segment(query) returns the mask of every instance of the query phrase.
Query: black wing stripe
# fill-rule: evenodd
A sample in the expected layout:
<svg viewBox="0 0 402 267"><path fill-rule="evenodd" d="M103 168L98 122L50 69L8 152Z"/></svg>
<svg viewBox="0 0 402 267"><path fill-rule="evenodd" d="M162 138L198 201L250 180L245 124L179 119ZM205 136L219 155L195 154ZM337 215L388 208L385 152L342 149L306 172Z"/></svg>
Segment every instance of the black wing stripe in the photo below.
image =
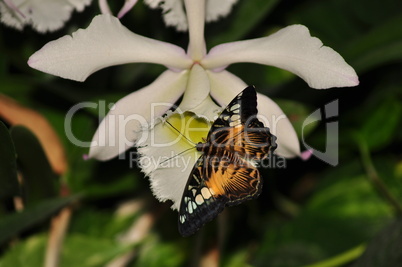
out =
<svg viewBox="0 0 402 267"><path fill-rule="evenodd" d="M178 225L179 231L182 236L188 236L193 234L198 230L206 223L210 221L218 215L223 210L228 199L223 196L215 197L212 191L204 183L205 180L202 175L204 156L200 156L191 173L187 184L184 191L180 205Z"/></svg>

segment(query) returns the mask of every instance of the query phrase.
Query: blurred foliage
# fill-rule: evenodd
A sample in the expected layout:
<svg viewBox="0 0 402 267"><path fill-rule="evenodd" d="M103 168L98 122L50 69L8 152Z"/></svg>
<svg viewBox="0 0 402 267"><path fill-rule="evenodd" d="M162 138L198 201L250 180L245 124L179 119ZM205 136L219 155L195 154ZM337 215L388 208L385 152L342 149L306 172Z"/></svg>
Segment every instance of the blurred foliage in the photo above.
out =
<svg viewBox="0 0 402 267"><path fill-rule="evenodd" d="M402 203L402 133L401 129L402 103L402 2L398 0L369 1L325 0L240 0L228 18L206 25L206 39L208 47L224 42L265 36L287 25L303 24L326 45L339 52L357 72L361 83L358 87L323 90L313 90L293 74L275 68L252 64L235 64L228 69L278 102L289 117L297 132L310 146L325 151L326 121L313 123L302 132L303 121L314 111L335 100L339 101L339 115L328 122L339 122L339 164L334 168L314 157L305 162L299 159L288 160L285 168L263 169L264 190L258 199L227 210L193 237L183 238L177 232L177 213L169 209L169 204L157 202L152 195L147 181L129 158L104 162L83 159L89 148L75 146L68 139L64 128L65 116L71 107L83 101L91 101L97 104L96 108L79 109L71 119L73 137L83 142L89 142L104 114L99 106L111 103L153 81L164 68L149 64L132 64L108 68L95 73L84 83L69 81L30 69L26 63L29 56L48 42L87 26L98 10L96 3L82 13L75 13L64 29L51 34L41 35L27 28L22 33L0 25L0 92L43 115L51 124L62 141L67 154L68 171L61 174L54 173L35 135L25 127L0 123L0 266L43 266L51 219L62 207L73 207L73 213L61 250L60 266L103 266L115 259L126 259L126 266L197 266L215 248L219 249L218 255L222 266L318 267L331 266L395 266L402 261L402 225L398 212L370 179L373 170L387 191L398 203ZM141 1L121 22L131 30L139 34L187 47L187 35L165 27L159 10L149 10ZM128 241L123 239L133 227L142 235ZM126 203L133 198L135 203L123 212ZM135 155L135 149L128 151Z"/></svg>

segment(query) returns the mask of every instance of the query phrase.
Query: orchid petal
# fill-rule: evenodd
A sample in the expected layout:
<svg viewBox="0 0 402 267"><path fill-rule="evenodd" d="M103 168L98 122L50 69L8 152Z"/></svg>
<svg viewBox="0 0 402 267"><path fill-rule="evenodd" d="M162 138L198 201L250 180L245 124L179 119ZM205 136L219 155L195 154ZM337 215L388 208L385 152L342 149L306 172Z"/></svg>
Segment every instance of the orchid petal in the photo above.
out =
<svg viewBox="0 0 402 267"><path fill-rule="evenodd" d="M292 125L287 117L276 103L265 95L257 93L257 106L259 118L266 126L270 128L271 133L277 137L277 143L278 147L275 151L275 153L283 157L290 158L300 156L300 146L298 138L296 133Z"/></svg>
<svg viewBox="0 0 402 267"><path fill-rule="evenodd" d="M189 42L188 53L191 58L195 61L199 61L205 56L206 52L206 47L204 37L205 13L205 1L195 0L185 0L185 4L188 21L189 27Z"/></svg>
<svg viewBox="0 0 402 267"><path fill-rule="evenodd" d="M210 96L209 96L203 100L198 106L188 111L194 113L197 118L202 118L212 122L215 121L219 114L221 113L222 109L220 106L216 105Z"/></svg>
<svg viewBox="0 0 402 267"><path fill-rule="evenodd" d="M160 123L153 128L149 135L154 138L151 144L151 137L145 143L141 143L141 147L137 150L142 156L139 163L145 175L149 177L153 193L159 201L172 200L173 204L172 208L178 210L184 189L192 169L198 158L201 154L195 150L195 148L179 156L175 156L193 146L187 143L175 132L166 124Z"/></svg>
<svg viewBox="0 0 402 267"><path fill-rule="evenodd" d="M67 0L70 4L74 6L77 11L82 12L84 10L85 6L87 6L93 1L91 0ZM39 0L41 1L43 0Z"/></svg>
<svg viewBox="0 0 402 267"><path fill-rule="evenodd" d="M191 65L191 61L185 54L184 50L178 46L144 37L133 33L123 26L118 19L107 14L95 16L89 27L85 30L79 30L71 36L65 36L57 40L50 42L30 57L28 63L33 68L58 76L79 81L84 81L89 75L98 70L106 67L121 64L138 62L142 62L162 64L172 68L184 69Z"/></svg>
<svg viewBox="0 0 402 267"><path fill-rule="evenodd" d="M200 63L204 68L215 69L224 67L233 63L242 62L251 62L275 66L292 72L304 79L312 88L323 89L333 87L342 87L355 86L359 84L358 78L353 68L347 64L343 58L336 52L332 48L324 46L318 38L311 37L309 31L305 26L299 25L291 25L267 37L224 44L214 47Z"/></svg>
<svg viewBox="0 0 402 267"><path fill-rule="evenodd" d="M25 18L25 16L21 11L12 1L13 0L4 0L4 4L9 8L12 9L9 11L13 11L17 13L23 18Z"/></svg>
<svg viewBox="0 0 402 267"><path fill-rule="evenodd" d="M258 93L257 96L257 106L259 118L264 124L265 126L270 128L271 133L277 137L278 148L275 150L278 155L285 157L294 157L300 155L300 150L299 143L296 132L288 119L281 109L276 103L266 96ZM216 73L211 71L207 71L211 84L211 94L218 103L224 107L239 93L247 86L241 79L227 71L224 71Z"/></svg>
<svg viewBox="0 0 402 267"><path fill-rule="evenodd" d="M173 106L173 105L181 96L186 88L188 72L186 71L178 73L167 70L163 73L151 84L119 100L109 112L99 126L92 140L89 156L100 160L108 160L122 153L137 142L146 137L142 131L145 128L152 126L151 120L162 115Z"/></svg>
<svg viewBox="0 0 402 267"><path fill-rule="evenodd" d="M127 12L129 12L137 2L139 0L126 0L124 5L119 12L117 16L120 20Z"/></svg>
<svg viewBox="0 0 402 267"><path fill-rule="evenodd" d="M98 0L98 4L102 14L112 14L112 12L111 11L107 0Z"/></svg>
<svg viewBox="0 0 402 267"><path fill-rule="evenodd" d="M151 8L155 9L156 8L162 8L163 17L166 25L170 26L174 26L178 31L187 31L188 27L187 21L186 14L183 7L183 0L144 0L145 4L146 4Z"/></svg>
<svg viewBox="0 0 402 267"><path fill-rule="evenodd" d="M247 84L238 77L227 71L215 72L207 70L206 72L209 78L211 86L211 93L210 93L214 100L216 100L222 107L226 107L234 97L247 87Z"/></svg>
<svg viewBox="0 0 402 267"><path fill-rule="evenodd" d="M210 92L210 86L208 77L204 69L197 64L191 68L188 81L187 88L182 101L179 106L179 109L183 112L188 111L197 106L203 101L207 98Z"/></svg>
<svg viewBox="0 0 402 267"><path fill-rule="evenodd" d="M178 111L182 113L188 111L193 112L197 117L201 117L210 121L213 121L216 117L220 109L212 100L210 96L210 82L205 70L197 64L193 66L190 72L186 91L184 94L183 99L179 106Z"/></svg>
<svg viewBox="0 0 402 267"><path fill-rule="evenodd" d="M307 149L309 150L306 150L302 152L301 151L301 156L300 156L302 160L307 161L309 159L310 159L314 152L315 151L311 149Z"/></svg>
<svg viewBox="0 0 402 267"><path fill-rule="evenodd" d="M71 0L67 1L63 0L29 0L25 1L19 0L8 0L4 2L0 1L0 18L3 23L17 29L22 30L25 25L30 25L37 31L43 33L50 31L54 31L61 28L70 17L73 10L82 11L92 0Z"/></svg>
<svg viewBox="0 0 402 267"><path fill-rule="evenodd" d="M212 0L207 0L206 3L206 21L209 22L216 21L221 17L225 17L231 12L233 5L237 3L238 0L218 0L220 1Z"/></svg>
<svg viewBox="0 0 402 267"><path fill-rule="evenodd" d="M164 18L165 24L169 26L173 26L179 31L187 31L190 26L191 29L191 23L187 21L193 19L199 21L199 18L202 18L202 24L205 21L210 22L218 20L219 18L227 16L231 12L233 5L239 0L218 0L220 1L212 0L197 0L190 4L195 5L199 4L204 5L200 8L192 9L196 12L189 11L188 4L187 2L186 6L186 10L184 10L183 5L183 0L143 0L150 8L161 8Z"/></svg>

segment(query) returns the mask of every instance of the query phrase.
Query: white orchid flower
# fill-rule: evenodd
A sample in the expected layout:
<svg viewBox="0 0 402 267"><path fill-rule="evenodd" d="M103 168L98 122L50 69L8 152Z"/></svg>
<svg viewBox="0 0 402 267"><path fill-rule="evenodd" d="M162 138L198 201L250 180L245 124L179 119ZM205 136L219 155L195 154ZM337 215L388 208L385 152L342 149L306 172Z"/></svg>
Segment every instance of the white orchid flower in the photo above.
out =
<svg viewBox="0 0 402 267"><path fill-rule="evenodd" d="M161 8L163 17L166 25L175 27L179 31L188 31L188 26L186 12L184 8L184 0L144 0L145 4L147 4L151 9ZM221 0L217 1L213 0L205 0L206 10L205 22L210 22L217 21L219 18L227 16L231 11L234 4L236 4L238 0ZM135 6L138 0L125 0L124 4L116 16L120 19ZM100 9L103 14L112 14L112 13L108 4L108 0L98 0Z"/></svg>
<svg viewBox="0 0 402 267"><path fill-rule="evenodd" d="M228 65L240 62L251 62L275 66L293 72L306 81L310 87L318 89L337 87L356 86L359 82L356 73L336 51L323 45L319 39L310 36L308 29L301 25L289 26L267 37L224 44L214 47L207 54L204 37L205 1L199 0L185 0L185 6L188 20L190 41L187 51L175 45L147 38L131 32L120 24L119 20L109 15L98 15L86 30L79 30L71 36L65 36L49 43L30 57L28 64L34 68L58 76L82 82L91 74L102 68L120 64L140 62L162 64L168 68L151 84L119 100L103 120L94 136L89 156L101 160L107 160L117 156L133 145L146 145L138 150L143 155L141 163L143 170L150 178L153 192L160 201L173 200L173 208L177 209L189 174L197 157L196 153L189 153L188 159L174 166L171 161L160 161L169 158L177 160L182 157L173 157L192 145L168 124L159 122L158 118L167 112L183 96L176 113L169 117L169 122L181 131L187 129L180 126L205 129L194 133L182 133L195 142L199 141L201 136L205 137L208 125L218 113L219 109L225 106L242 90L247 86L241 79L225 70ZM300 156L299 140L291 124L277 104L264 95L258 93L258 110L265 123L277 137L277 154L286 157ZM192 119L191 112L208 120Z"/></svg>
<svg viewBox="0 0 402 267"><path fill-rule="evenodd" d="M70 18L71 14L74 10L81 12L84 8L90 4L92 0L0 0L0 21L11 27L21 30L27 25L31 25L33 29L41 33L50 32L55 31L63 27L66 21Z"/></svg>
<svg viewBox="0 0 402 267"><path fill-rule="evenodd" d="M179 31L188 31L188 25L186 11L184 7L184 0L143 0L147 5L152 8L161 8L162 10L164 20L166 25L175 27ZM237 2L239 0L204 0L205 10L205 22L210 22L217 21L220 17L225 17L231 12L232 8Z"/></svg>
<svg viewBox="0 0 402 267"><path fill-rule="evenodd" d="M125 0L123 7L120 10L117 15L118 18L120 19L128 12L133 8L138 1L139 0ZM98 0L99 6L102 13L103 14L112 14L112 13L108 4L108 0Z"/></svg>

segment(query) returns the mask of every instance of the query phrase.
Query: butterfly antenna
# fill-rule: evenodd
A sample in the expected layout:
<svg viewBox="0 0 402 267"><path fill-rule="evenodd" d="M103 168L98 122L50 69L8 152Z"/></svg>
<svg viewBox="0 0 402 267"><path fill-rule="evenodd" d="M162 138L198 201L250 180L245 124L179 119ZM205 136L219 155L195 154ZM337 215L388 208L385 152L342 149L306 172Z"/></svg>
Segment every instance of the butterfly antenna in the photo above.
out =
<svg viewBox="0 0 402 267"><path fill-rule="evenodd" d="M165 122L168 124L183 137L188 141L193 144L195 145L197 144L188 138L183 134L175 127L169 122L166 120ZM184 152L188 150L186 150L178 154L179 155Z"/></svg>
<svg viewBox="0 0 402 267"><path fill-rule="evenodd" d="M179 153L174 156L163 161L158 164L158 168L159 166L159 165L165 162L175 158L183 154L192 149L194 149L194 147L191 147Z"/></svg>

